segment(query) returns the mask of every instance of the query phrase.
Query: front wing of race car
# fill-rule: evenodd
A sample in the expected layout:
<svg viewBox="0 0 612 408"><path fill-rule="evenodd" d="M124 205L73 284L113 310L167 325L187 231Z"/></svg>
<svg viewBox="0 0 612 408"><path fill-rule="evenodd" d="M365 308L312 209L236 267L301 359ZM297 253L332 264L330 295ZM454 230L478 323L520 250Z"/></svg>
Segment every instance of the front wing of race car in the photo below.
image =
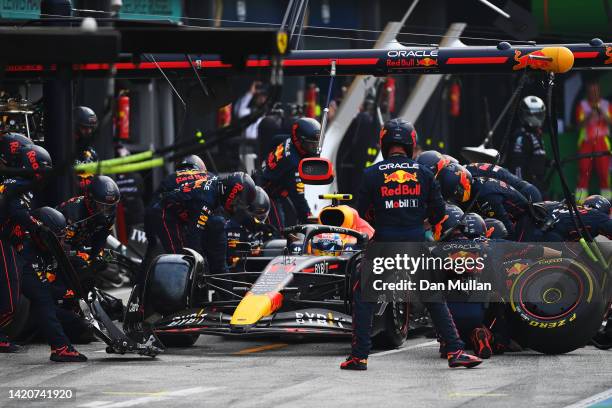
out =
<svg viewBox="0 0 612 408"><path fill-rule="evenodd" d="M243 337L289 336L328 337L348 337L351 333L351 316L340 312L319 308L312 308L289 311L280 311L273 315L264 317L254 324L248 326L231 324L232 315L228 313L207 310L201 308L188 310L166 317L156 322L154 332L160 334L201 334Z"/></svg>

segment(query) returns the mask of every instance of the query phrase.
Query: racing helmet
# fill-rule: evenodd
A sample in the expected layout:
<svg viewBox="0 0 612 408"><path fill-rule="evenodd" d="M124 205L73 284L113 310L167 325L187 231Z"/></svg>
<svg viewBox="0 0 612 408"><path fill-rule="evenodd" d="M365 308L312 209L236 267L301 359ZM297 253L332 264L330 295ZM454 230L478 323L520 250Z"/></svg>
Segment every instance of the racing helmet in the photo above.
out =
<svg viewBox="0 0 612 408"><path fill-rule="evenodd" d="M434 240L439 241L442 237L446 231L459 225L462 221L464 214L463 210L457 206L452 204L447 203L445 209L445 214L441 221L434 225L433 226L433 234Z"/></svg>
<svg viewBox="0 0 612 408"><path fill-rule="evenodd" d="M52 160L50 155L47 150L40 146L33 144L21 148L21 155L20 159L23 168L31 170L35 172L35 180L42 180L44 176L43 171L52 169Z"/></svg>
<svg viewBox="0 0 612 408"><path fill-rule="evenodd" d="M538 128L542 126L545 118L546 107L542 99L536 96L528 96L523 98L520 104L519 113L520 120L523 125L532 128Z"/></svg>
<svg viewBox="0 0 612 408"><path fill-rule="evenodd" d="M120 199L120 191L117 185L113 179L103 175L93 176L89 185L88 184L86 197L90 202L94 209L94 213L99 213L106 217L110 217L114 216L116 206Z"/></svg>
<svg viewBox="0 0 612 408"><path fill-rule="evenodd" d="M319 122L312 118L300 118L293 123L291 130L291 140L301 157L310 157L318 155L319 151L318 150L321 130L321 126Z"/></svg>
<svg viewBox="0 0 612 408"><path fill-rule="evenodd" d="M195 155L190 155L185 157L177 164L176 169L177 171L182 170L187 170L208 171L204 162L199 156Z"/></svg>
<svg viewBox="0 0 612 408"><path fill-rule="evenodd" d="M424 151L417 157L416 161L421 165L427 168L437 177L439 173L449 162L442 154L434 150L427 150L429 151Z"/></svg>
<svg viewBox="0 0 612 408"><path fill-rule="evenodd" d="M469 201L471 194L471 187L473 179L470 172L466 168L459 164L454 163L450 163L439 172L438 179L440 183L442 195L447 200L462 203Z"/></svg>
<svg viewBox="0 0 612 408"><path fill-rule="evenodd" d="M256 223L265 223L269 213L271 206L270 200L268 195L264 189L260 186L256 186L255 191L256 189L255 197L253 201L249 206L249 211L252 215Z"/></svg>
<svg viewBox="0 0 612 408"><path fill-rule="evenodd" d="M404 147L408 156L411 157L413 153L413 150L417 143L417 133L412 123L396 118L386 122L380 132L380 140L381 152L384 159L387 159L389 150L392 145L399 145Z"/></svg>
<svg viewBox="0 0 612 408"><path fill-rule="evenodd" d="M476 238L481 237L486 235L487 231L486 223L482 217L475 213L471 212L465 214L463 220L464 227L463 230L464 235L468 238Z"/></svg>
<svg viewBox="0 0 612 408"><path fill-rule="evenodd" d="M24 147L33 145L33 142L23 134L14 132L9 132L0 136L0 162L8 167L21 167L20 154L21 148Z"/></svg>
<svg viewBox="0 0 612 408"><path fill-rule="evenodd" d="M253 180L248 174L241 172L234 172L220 179L220 185L219 183L221 201L223 208L228 214L232 215L240 211L247 211L251 203L255 200L256 192L256 186Z"/></svg>
<svg viewBox="0 0 612 408"><path fill-rule="evenodd" d="M496 239L505 239L508 235L507 229L504 224L500 220L493 218L487 218L484 220L487 228L486 235L487 238Z"/></svg>
<svg viewBox="0 0 612 408"><path fill-rule="evenodd" d="M344 244L340 235L336 233L320 233L322 234L315 235L312 240L311 247L312 254L318 256L338 256L341 254L344 247Z"/></svg>
<svg viewBox="0 0 612 408"><path fill-rule="evenodd" d="M587 208L599 210L601 212L607 215L610 215L610 211L612 206L608 199L600 195L591 195L584 200L582 205Z"/></svg>
<svg viewBox="0 0 612 408"><path fill-rule="evenodd" d="M74 108L73 113L74 133L77 140L84 140L89 139L97 128L98 124L98 120L97 116L94 111L90 108L85 106L78 106Z"/></svg>
<svg viewBox="0 0 612 408"><path fill-rule="evenodd" d="M66 220L63 214L59 211L55 209L50 207L45 206L36 209L31 212L32 216L41 223L48 228L59 239L65 238L67 224Z"/></svg>

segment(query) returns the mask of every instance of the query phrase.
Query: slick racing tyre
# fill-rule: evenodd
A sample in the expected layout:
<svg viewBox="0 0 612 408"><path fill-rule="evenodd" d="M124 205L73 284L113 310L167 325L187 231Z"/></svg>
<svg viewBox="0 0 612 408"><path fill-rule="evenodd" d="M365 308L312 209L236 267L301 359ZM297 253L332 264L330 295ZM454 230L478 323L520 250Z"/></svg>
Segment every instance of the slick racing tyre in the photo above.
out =
<svg viewBox="0 0 612 408"><path fill-rule="evenodd" d="M145 308L147 316L156 313L165 316L185 309L190 306L193 277L193 264L188 261L183 255L177 255L167 254L158 256L151 264L147 278L145 293Z"/></svg>
<svg viewBox="0 0 612 408"><path fill-rule="evenodd" d="M574 260L565 258L544 259L532 264L518 275L513 282L510 289L508 311L512 335L521 345L546 354L558 354L570 352L585 345L594 336L601 324L606 306L603 297L601 285L596 276L587 266Z"/></svg>
<svg viewBox="0 0 612 408"><path fill-rule="evenodd" d="M393 349L402 345L407 337L409 322L409 303L389 303L382 317L383 321L383 327L382 331L375 335L372 339L374 347L381 349Z"/></svg>

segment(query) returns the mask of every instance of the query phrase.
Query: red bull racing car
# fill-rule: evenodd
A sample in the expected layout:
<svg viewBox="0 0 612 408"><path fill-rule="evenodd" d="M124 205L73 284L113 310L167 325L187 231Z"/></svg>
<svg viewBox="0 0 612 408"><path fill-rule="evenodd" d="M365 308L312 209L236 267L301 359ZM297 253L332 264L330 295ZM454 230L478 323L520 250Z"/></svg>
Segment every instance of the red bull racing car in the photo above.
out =
<svg viewBox="0 0 612 408"><path fill-rule="evenodd" d="M248 337L287 336L317 338L349 338L351 334L351 303L352 273L360 264L363 250L368 240L368 234L351 229L330 225L308 224L285 229L284 234L289 242L297 236L303 237L297 244L293 244L294 250L279 249L280 254L276 256L248 257L241 264L241 269L230 273L220 274L208 270L205 260L193 250L186 249L184 254L158 256L148 271L144 288L135 287L128 303L124 326L127 332L138 329L143 320L152 325L154 331L166 346L179 346L192 345L201 334ZM394 348L404 343L408 328L408 305L403 303L381 305L376 314L372 334L375 341L380 347ZM338 234L351 244L333 255L316 255L310 250L313 240L325 234ZM339 225L346 224L345 218L357 216L353 209L345 206L328 211L329 219Z"/></svg>

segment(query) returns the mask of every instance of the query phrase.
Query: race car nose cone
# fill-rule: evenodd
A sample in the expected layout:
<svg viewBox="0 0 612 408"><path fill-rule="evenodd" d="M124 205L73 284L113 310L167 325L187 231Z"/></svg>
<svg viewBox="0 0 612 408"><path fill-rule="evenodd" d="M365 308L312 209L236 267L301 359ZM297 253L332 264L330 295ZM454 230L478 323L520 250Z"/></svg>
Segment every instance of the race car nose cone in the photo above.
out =
<svg viewBox="0 0 612 408"><path fill-rule="evenodd" d="M237 326L248 326L257 323L261 318L270 314L272 310L272 301L268 295L256 295L249 293L242 300L234 312L230 324L232 327Z"/></svg>

